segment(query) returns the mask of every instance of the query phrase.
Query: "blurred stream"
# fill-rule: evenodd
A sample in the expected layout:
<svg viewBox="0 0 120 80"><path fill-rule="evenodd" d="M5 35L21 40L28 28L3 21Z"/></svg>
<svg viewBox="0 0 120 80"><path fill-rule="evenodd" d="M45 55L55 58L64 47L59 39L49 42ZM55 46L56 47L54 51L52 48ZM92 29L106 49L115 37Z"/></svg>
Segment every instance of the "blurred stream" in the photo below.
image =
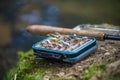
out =
<svg viewBox="0 0 120 80"><path fill-rule="evenodd" d="M26 32L25 28L27 25L36 24L44 25L59 26L65 27L72 28L79 24L99 24L106 23L116 25L120 25L120 14L119 16L120 8L120 4L119 6L120 1L118 0L99 0L101 1L93 0L86 0L88 1L82 0L1 0L0 7L0 38L1 36L0 43L0 80L1 80L4 74L11 68L15 66L17 60L18 60L17 56L17 52L23 50L21 51L26 51L30 49L31 49L32 44L37 41L42 39L43 38L37 35L33 35L27 32Z"/></svg>

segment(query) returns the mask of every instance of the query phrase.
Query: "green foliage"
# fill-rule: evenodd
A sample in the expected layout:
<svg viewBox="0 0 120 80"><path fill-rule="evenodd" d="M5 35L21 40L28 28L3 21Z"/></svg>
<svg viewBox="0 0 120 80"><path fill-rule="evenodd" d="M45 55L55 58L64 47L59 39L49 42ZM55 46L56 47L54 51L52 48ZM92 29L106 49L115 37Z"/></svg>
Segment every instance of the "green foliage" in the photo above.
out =
<svg viewBox="0 0 120 80"><path fill-rule="evenodd" d="M43 80L43 76L45 75L46 71L51 71L52 69L52 67L48 65L45 65L43 59L37 58L39 59L35 58L34 54L33 56L33 51L31 50L27 52L25 52L25 53L20 51L19 53L18 51L19 58L19 62L17 64L16 68L11 69L8 74L4 77L4 80L12 80L16 77L14 76L16 75L17 80Z"/></svg>
<svg viewBox="0 0 120 80"><path fill-rule="evenodd" d="M32 55L33 57L33 52L34 51L30 50L29 51L25 53L21 51L18 52L18 55L20 59L27 59L31 57Z"/></svg>
<svg viewBox="0 0 120 80"><path fill-rule="evenodd" d="M98 73L104 70L105 70L105 65L101 64L97 65L96 66L94 65L90 65L88 69L89 70L86 70L83 72L84 80L88 80L93 76Z"/></svg>

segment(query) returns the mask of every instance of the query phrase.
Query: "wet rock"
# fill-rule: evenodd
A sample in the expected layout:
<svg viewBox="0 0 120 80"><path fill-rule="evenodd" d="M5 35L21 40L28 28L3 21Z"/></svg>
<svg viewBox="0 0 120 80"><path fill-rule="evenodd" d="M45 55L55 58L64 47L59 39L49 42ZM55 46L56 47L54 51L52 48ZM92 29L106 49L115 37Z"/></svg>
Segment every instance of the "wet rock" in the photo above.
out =
<svg viewBox="0 0 120 80"><path fill-rule="evenodd" d="M102 78L106 78L110 76L108 75L113 75L120 74L120 61L113 63L115 61L120 60L120 47L119 49L120 43L116 42L118 43L112 44L108 44L104 46L101 47L99 46L97 51L84 59L75 64L61 63L53 61L49 61L49 60L43 63L43 65L41 62L41 67L40 69L42 69L44 67L48 66L53 67L53 70L55 67L55 72L54 70L49 72L46 72L43 78L45 79L43 80L54 80L58 79L63 80L67 79L67 80L71 79L76 80L82 80L82 79L84 80L85 75L82 75L82 72L88 73L89 75L89 71L88 69L90 68L88 68L91 64L96 65L103 64L107 65L106 71L105 69L103 72L102 71L98 77L98 72L89 80L106 80ZM34 65L38 65L40 62L36 61L39 62ZM38 76L38 78L40 77L41 79L41 76Z"/></svg>

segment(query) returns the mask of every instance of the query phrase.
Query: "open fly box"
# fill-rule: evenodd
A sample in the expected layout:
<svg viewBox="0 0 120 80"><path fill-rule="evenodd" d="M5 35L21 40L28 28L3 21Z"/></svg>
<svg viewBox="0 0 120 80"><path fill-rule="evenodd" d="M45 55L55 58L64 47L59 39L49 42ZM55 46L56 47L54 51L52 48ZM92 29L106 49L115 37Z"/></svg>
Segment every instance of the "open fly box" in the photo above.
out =
<svg viewBox="0 0 120 80"><path fill-rule="evenodd" d="M80 60L82 59L91 53L93 53L96 49L97 48L96 39L92 37L78 36L74 34L75 35L66 35L56 34L52 34L51 36L43 40L36 43L32 46L35 56L36 55L42 58L46 58L51 59L58 60L66 62L75 63Z"/></svg>

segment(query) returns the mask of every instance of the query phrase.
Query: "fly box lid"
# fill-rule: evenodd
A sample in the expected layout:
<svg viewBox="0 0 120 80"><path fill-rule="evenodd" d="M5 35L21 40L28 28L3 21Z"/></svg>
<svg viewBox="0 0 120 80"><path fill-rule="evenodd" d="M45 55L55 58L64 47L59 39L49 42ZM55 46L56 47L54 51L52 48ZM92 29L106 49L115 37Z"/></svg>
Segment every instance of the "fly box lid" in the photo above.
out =
<svg viewBox="0 0 120 80"><path fill-rule="evenodd" d="M75 35L77 34L71 35L55 34L51 34L50 37L47 38L34 44L32 47L35 55L36 55L42 58L45 58L58 60L66 62L74 63L82 59L86 56L95 51L97 47L96 43L96 39L92 37L80 36Z"/></svg>

